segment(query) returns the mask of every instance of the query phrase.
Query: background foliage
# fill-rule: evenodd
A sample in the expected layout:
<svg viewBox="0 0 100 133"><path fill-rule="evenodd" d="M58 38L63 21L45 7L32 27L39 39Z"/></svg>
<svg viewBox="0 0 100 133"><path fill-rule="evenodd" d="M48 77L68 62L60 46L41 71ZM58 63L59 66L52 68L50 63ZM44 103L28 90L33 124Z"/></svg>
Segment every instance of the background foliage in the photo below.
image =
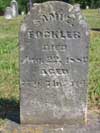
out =
<svg viewBox="0 0 100 133"><path fill-rule="evenodd" d="M72 4L79 3L81 6L81 8L86 8L87 4L90 8L96 8L100 7L100 0L62 0L64 1ZM23 11L27 12L28 10L29 4L29 0L17 0L19 5L19 12ZM7 6L10 6L10 1L12 0L0 0L0 14L2 14ZM46 1L49 1L47 0L30 0L34 3L38 3Z"/></svg>

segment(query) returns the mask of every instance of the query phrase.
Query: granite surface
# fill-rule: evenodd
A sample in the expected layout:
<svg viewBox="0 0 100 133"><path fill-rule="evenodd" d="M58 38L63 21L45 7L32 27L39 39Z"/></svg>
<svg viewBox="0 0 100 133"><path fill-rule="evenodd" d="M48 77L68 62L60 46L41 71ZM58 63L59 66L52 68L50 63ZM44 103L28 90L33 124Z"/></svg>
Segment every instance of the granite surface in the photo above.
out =
<svg viewBox="0 0 100 133"><path fill-rule="evenodd" d="M30 14L28 14L23 23L20 30L19 41L20 39L20 86L21 92L20 115L22 124L63 124L70 123L68 124L79 123L84 123L86 119L87 115L87 90L88 78L87 80L88 72L88 60L89 38L89 32L87 24L84 19L82 15L80 10L79 5L73 6L63 2L54 1L50 2L50 1L45 3L39 4L34 4Z"/></svg>

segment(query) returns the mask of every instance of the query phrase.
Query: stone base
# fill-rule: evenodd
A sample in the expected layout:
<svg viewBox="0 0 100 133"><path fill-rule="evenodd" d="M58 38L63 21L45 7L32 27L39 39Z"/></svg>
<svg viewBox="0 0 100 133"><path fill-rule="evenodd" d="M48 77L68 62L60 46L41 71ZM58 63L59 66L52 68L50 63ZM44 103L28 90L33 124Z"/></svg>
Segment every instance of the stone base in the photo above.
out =
<svg viewBox="0 0 100 133"><path fill-rule="evenodd" d="M0 133L100 133L100 116L96 114L92 114L88 116L88 121L86 125L81 125L80 123L80 125L76 123L75 125L33 125L35 126L31 125L21 125L11 121L8 121L6 128L0 131Z"/></svg>

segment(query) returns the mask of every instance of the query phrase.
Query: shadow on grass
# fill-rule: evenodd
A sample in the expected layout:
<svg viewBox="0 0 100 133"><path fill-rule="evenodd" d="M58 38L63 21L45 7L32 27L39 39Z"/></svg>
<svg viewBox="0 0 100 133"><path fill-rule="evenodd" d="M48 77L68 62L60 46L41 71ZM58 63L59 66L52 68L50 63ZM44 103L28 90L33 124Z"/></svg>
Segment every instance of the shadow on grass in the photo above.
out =
<svg viewBox="0 0 100 133"><path fill-rule="evenodd" d="M4 119L8 119L15 122L19 123L20 121L20 111L19 102L18 102L14 99L8 100L10 99L5 99L1 98L0 101L0 118Z"/></svg>
<svg viewBox="0 0 100 133"><path fill-rule="evenodd" d="M100 32L100 28L92 28L91 30Z"/></svg>

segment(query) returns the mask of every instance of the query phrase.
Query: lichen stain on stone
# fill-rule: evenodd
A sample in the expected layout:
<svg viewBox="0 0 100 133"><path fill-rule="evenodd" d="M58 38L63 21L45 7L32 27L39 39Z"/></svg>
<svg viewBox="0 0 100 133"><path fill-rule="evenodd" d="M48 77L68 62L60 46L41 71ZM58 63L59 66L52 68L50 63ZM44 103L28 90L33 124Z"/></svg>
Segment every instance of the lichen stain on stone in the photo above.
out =
<svg viewBox="0 0 100 133"><path fill-rule="evenodd" d="M42 8L39 8L38 14L39 13L43 12L42 11Z"/></svg>
<svg viewBox="0 0 100 133"><path fill-rule="evenodd" d="M20 49L20 51L24 51L25 47L24 49L24 46L21 46Z"/></svg>
<svg viewBox="0 0 100 133"><path fill-rule="evenodd" d="M79 15L78 19L81 20L83 18L82 15Z"/></svg>
<svg viewBox="0 0 100 133"><path fill-rule="evenodd" d="M68 16L74 19L77 17L73 14L71 14Z"/></svg>
<svg viewBox="0 0 100 133"><path fill-rule="evenodd" d="M40 4L38 3L34 3L33 6L38 6Z"/></svg>
<svg viewBox="0 0 100 133"><path fill-rule="evenodd" d="M76 12L80 12L80 5L78 4L76 5L74 5L74 11Z"/></svg>
<svg viewBox="0 0 100 133"><path fill-rule="evenodd" d="M55 131L63 131L65 129L63 128L56 128Z"/></svg>
<svg viewBox="0 0 100 133"><path fill-rule="evenodd" d="M80 20L79 22L80 26L81 24L83 28L87 28L87 24L85 20Z"/></svg>
<svg viewBox="0 0 100 133"><path fill-rule="evenodd" d="M24 32L27 30L27 27L25 23L23 23L21 27L21 31Z"/></svg>
<svg viewBox="0 0 100 133"><path fill-rule="evenodd" d="M73 10L73 6L71 6L68 11L71 12Z"/></svg>
<svg viewBox="0 0 100 133"><path fill-rule="evenodd" d="M54 11L54 7L52 5L48 5L50 6L50 10L53 11Z"/></svg>

